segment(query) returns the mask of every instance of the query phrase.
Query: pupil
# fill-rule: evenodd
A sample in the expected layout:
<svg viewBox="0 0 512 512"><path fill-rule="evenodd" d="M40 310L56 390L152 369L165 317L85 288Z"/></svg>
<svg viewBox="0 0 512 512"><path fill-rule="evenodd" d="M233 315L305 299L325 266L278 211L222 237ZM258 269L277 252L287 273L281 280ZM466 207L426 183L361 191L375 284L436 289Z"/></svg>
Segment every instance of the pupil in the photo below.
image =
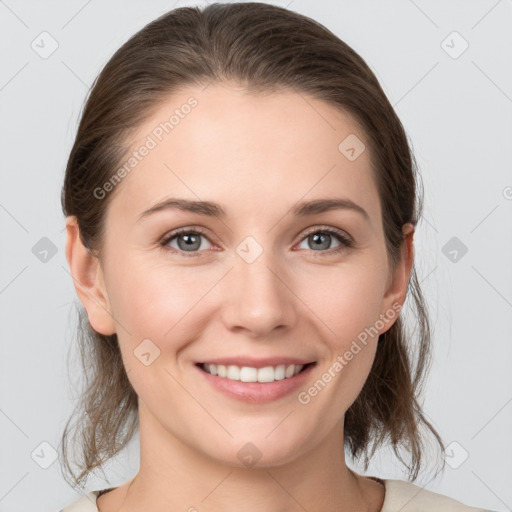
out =
<svg viewBox="0 0 512 512"><path fill-rule="evenodd" d="M200 245L200 241L198 236L193 234L185 234L178 238L178 244L182 250L198 249ZM186 241L182 244L181 240L185 240Z"/></svg>
<svg viewBox="0 0 512 512"><path fill-rule="evenodd" d="M328 249L329 247L330 235L324 234L313 234L312 237L313 238L315 247L320 248ZM325 239L323 243L323 245L321 239L323 238Z"/></svg>
<svg viewBox="0 0 512 512"><path fill-rule="evenodd" d="M178 238L178 244L182 250L198 249L200 245L200 240L198 236L194 234L185 234ZM326 234L316 234L310 235L309 239L313 241L313 245L317 248L328 249L330 244L330 235ZM184 243L181 243L183 239Z"/></svg>

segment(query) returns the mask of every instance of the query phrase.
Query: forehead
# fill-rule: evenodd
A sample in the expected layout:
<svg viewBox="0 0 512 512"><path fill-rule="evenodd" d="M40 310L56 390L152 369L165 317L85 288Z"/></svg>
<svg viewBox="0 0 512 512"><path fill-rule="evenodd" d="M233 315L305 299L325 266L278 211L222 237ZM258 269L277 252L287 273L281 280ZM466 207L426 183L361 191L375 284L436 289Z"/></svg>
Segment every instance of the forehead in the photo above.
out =
<svg viewBox="0 0 512 512"><path fill-rule="evenodd" d="M365 134L351 116L329 104L305 94L287 90L254 94L228 84L212 84L204 89L192 86L170 95L138 129L129 142L130 148L124 160L125 176L116 187L113 208L132 218L166 196L211 200L222 203L228 215L256 215L264 211L276 214L300 201L322 197L346 197L362 205L371 216L380 216L380 208Z"/></svg>

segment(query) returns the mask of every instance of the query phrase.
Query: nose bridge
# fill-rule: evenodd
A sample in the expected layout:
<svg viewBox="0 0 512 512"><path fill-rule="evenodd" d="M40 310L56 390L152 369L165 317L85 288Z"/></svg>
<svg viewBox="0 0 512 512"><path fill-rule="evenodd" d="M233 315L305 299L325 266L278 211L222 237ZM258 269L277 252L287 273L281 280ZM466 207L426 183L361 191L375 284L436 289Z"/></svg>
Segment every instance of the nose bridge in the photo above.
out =
<svg viewBox="0 0 512 512"><path fill-rule="evenodd" d="M285 284L287 280L280 261L273 257L274 253L271 248L264 248L254 237L248 236L235 248L234 267L230 274L226 306L224 310L224 320L230 328L237 327L246 329L260 335L269 332L277 326L290 326L295 318L293 300L293 295Z"/></svg>

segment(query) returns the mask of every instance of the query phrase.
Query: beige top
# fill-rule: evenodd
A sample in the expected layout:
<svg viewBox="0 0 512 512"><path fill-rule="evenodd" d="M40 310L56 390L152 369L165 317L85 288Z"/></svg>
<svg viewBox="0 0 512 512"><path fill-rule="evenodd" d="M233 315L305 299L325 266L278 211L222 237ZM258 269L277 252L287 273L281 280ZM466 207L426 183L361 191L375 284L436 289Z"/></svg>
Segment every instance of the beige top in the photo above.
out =
<svg viewBox="0 0 512 512"><path fill-rule="evenodd" d="M378 479L374 477L369 477L384 484L385 488L385 497L382 508L380 512L493 512L486 509L471 507L464 504L451 498L422 488L410 482L400 480L388 479ZM105 492L106 490L90 492L71 504L67 506L59 512L99 512L96 504L96 500L99 494Z"/></svg>

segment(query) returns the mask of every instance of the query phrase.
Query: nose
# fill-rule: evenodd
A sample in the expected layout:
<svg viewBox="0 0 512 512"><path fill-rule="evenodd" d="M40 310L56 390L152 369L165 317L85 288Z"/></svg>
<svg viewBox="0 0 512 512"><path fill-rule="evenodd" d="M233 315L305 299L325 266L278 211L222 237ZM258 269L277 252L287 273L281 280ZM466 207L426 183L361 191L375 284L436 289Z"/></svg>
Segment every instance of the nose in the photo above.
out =
<svg viewBox="0 0 512 512"><path fill-rule="evenodd" d="M275 259L271 258L270 251L264 251L255 261L249 262L237 255L234 259L234 267L224 280L222 315L223 321L227 328L231 330L246 331L251 337L268 337L275 329L280 331L293 327L297 319L297 298L292 291L293 287L290 275Z"/></svg>

